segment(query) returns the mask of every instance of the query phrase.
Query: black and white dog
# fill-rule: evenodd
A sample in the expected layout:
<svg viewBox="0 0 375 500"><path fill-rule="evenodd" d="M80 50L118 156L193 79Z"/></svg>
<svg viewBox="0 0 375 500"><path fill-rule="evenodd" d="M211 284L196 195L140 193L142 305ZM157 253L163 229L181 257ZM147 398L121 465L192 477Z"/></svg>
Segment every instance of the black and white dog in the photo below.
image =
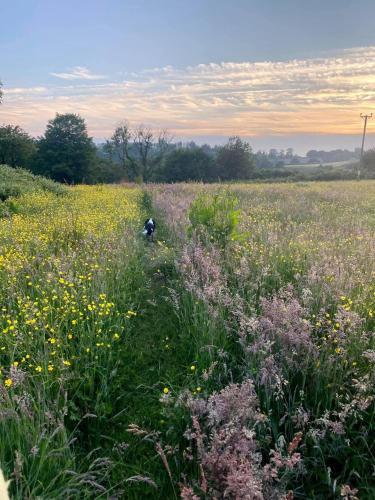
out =
<svg viewBox="0 0 375 500"><path fill-rule="evenodd" d="M144 224L144 228L143 233L147 238L153 240L153 235L155 231L156 227L156 224L154 219L152 218L147 218Z"/></svg>

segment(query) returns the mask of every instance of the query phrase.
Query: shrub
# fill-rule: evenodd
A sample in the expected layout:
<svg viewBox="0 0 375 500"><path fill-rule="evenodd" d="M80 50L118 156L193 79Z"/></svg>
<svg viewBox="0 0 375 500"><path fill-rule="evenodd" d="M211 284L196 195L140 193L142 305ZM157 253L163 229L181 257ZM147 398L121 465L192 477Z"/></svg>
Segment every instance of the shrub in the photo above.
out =
<svg viewBox="0 0 375 500"><path fill-rule="evenodd" d="M189 212L189 219L191 224L190 231L195 233L202 239L208 238L209 240L218 244L223 248L231 239L235 239L237 235L237 229L239 222L240 210L237 209L238 205L238 199L231 193L225 191L215 194L203 194L197 197L192 203Z"/></svg>
<svg viewBox="0 0 375 500"><path fill-rule="evenodd" d="M57 195L65 194L66 188L59 184L53 181L40 176L36 176L23 169L14 168L4 165L0 165L0 217L7 216L11 213L17 212L17 198L23 195L38 191L39 192L50 192Z"/></svg>

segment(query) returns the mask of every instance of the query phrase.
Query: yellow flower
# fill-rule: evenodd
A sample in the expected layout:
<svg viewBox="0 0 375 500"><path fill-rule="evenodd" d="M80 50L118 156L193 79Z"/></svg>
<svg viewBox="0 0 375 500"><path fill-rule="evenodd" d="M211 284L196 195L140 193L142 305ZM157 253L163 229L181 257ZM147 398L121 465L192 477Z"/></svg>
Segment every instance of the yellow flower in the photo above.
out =
<svg viewBox="0 0 375 500"><path fill-rule="evenodd" d="M196 390L197 392L201 392L201 387L197 387Z"/></svg>
<svg viewBox="0 0 375 500"><path fill-rule="evenodd" d="M195 365L191 365L190 369L191 371L195 371L196 370L196 366Z"/></svg>
<svg viewBox="0 0 375 500"><path fill-rule="evenodd" d="M164 394L168 394L169 392L169 388L165 387L164 386L163 392Z"/></svg>
<svg viewBox="0 0 375 500"><path fill-rule="evenodd" d="M39 364L35 369L35 371L39 372L38 373L42 372L42 368Z"/></svg>
<svg viewBox="0 0 375 500"><path fill-rule="evenodd" d="M11 387L13 383L12 379L8 378L4 381L4 385L7 387Z"/></svg>
<svg viewBox="0 0 375 500"><path fill-rule="evenodd" d="M48 365L48 371L51 372L55 369L54 368L53 365Z"/></svg>
<svg viewBox="0 0 375 500"><path fill-rule="evenodd" d="M63 360L63 364L66 366L71 366L71 362L67 360Z"/></svg>

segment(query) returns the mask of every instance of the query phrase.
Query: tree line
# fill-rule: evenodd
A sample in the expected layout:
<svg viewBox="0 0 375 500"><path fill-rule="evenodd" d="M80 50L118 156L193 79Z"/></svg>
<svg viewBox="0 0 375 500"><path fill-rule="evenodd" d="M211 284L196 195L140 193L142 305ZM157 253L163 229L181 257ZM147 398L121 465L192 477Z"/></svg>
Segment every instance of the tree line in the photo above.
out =
<svg viewBox="0 0 375 500"><path fill-rule="evenodd" d="M88 135L86 124L83 118L76 114L57 114L55 118L49 121L44 136L34 139L19 126L7 125L0 126L0 164L7 164L13 167L21 167L63 183L94 183L126 181L151 182L203 181L234 180L244 180L253 178L255 170L255 161L250 145L238 137L231 137L225 145L218 147L184 145L172 142L171 138L165 130L157 131L142 125L132 128L125 122L116 127L110 139L98 147Z"/></svg>
<svg viewBox="0 0 375 500"><path fill-rule="evenodd" d="M232 137L222 146L198 145L192 141L187 143L174 142L166 130L156 130L142 125L132 128L125 121L115 129L111 137L104 144L96 145L88 134L86 124L83 118L76 114L68 113L57 115L47 123L45 134L35 140L18 125L0 125L0 164L25 168L34 173L65 183L108 183L124 181L139 182L166 182L199 181L208 182L257 179L268 180L331 180L343 178L347 179L356 177L356 167L354 163L343 170L328 171L327 167L316 172L293 171L283 168L285 164L299 164L302 158L294 154L293 149L281 150L271 149L268 153L261 151L253 153L249 143L236 136ZM358 156L358 151L352 152L341 150L329 152L310 150L307 156L309 160L319 158L341 159ZM361 167L361 176L368 178L375 178L375 150L369 150L364 154ZM0 105L3 96L0 81Z"/></svg>

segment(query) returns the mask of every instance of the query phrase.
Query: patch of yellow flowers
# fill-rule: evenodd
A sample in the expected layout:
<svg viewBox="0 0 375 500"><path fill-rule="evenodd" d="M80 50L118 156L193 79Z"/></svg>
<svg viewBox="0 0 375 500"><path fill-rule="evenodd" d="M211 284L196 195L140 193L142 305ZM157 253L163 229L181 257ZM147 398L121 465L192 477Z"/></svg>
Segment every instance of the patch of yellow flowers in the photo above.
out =
<svg viewBox="0 0 375 500"><path fill-rule="evenodd" d="M141 189L118 186L79 186L70 189L69 194L61 197L48 193L32 193L17 199L17 213L10 218L0 219L0 363L3 385L9 389L15 385L10 369L22 370L34 376L58 376L61 371L71 369L75 364L100 361L101 351L111 349L121 338L128 321L137 314L129 308L122 310L115 304L114 273L119 271L131 253L131 246L135 238L135 232L141 221Z"/></svg>

